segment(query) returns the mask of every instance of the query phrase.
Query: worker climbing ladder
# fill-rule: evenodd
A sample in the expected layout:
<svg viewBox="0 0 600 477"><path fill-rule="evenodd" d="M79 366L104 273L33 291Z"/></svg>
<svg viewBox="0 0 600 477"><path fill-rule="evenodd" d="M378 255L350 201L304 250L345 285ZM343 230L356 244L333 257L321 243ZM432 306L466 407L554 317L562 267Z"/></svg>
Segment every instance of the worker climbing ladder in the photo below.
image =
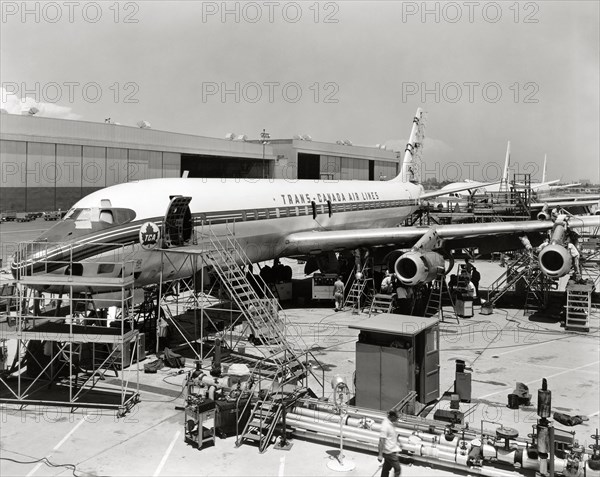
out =
<svg viewBox="0 0 600 477"><path fill-rule="evenodd" d="M363 307L368 306L369 296L367 295L367 291L373 284L372 273L372 266L371 268L372 259L368 258L364 263L359 273L354 274L354 280L347 295L343 305L343 309L352 308L356 313L360 313Z"/></svg>

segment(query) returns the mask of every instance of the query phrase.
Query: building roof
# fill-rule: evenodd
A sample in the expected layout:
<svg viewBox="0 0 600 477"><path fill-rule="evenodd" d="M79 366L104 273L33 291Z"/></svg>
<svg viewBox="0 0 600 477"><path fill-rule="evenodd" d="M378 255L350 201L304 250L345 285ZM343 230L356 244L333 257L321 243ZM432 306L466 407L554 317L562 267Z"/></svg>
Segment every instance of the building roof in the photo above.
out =
<svg viewBox="0 0 600 477"><path fill-rule="evenodd" d="M364 331L378 332L388 334L410 336L415 336L425 329L438 324L439 320L431 317L430 318L407 315L394 314L386 313L382 313L366 319L354 324L348 326L349 328Z"/></svg>
<svg viewBox="0 0 600 477"><path fill-rule="evenodd" d="M187 154L239 157L273 160L277 159L277 152L281 146L290 147L298 152L346 157L351 158L397 162L398 157L396 152L375 147L347 145L296 139L273 139L263 146L261 140L249 140L245 141L224 139L116 124L42 117L26 115L3 114L0 139L7 140L41 142L160 151Z"/></svg>
<svg viewBox="0 0 600 477"><path fill-rule="evenodd" d="M239 141L186 134L114 124L23 115L3 114L0 138L6 140L41 142L107 147L162 151L186 154L194 154L218 156L243 157L258 159L263 159L263 146L249 141ZM276 160L272 147L266 145L264 149L264 158L268 160Z"/></svg>

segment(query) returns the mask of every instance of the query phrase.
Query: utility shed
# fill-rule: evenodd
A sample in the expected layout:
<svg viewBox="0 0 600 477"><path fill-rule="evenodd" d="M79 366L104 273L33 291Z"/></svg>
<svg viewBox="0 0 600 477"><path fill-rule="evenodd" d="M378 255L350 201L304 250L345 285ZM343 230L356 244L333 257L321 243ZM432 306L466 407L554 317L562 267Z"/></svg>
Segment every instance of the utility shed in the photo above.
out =
<svg viewBox="0 0 600 477"><path fill-rule="evenodd" d="M439 323L437 319L405 315L383 313L349 326L349 328L361 330L356 345L356 406L382 410L390 410L410 392L414 390L417 394L417 401L425 405L439 397Z"/></svg>

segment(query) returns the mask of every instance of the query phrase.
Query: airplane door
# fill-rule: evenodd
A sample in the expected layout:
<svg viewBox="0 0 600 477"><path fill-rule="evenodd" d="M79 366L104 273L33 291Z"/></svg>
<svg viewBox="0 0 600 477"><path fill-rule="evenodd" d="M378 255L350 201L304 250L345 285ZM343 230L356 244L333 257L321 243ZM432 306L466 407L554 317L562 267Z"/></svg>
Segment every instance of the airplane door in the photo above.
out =
<svg viewBox="0 0 600 477"><path fill-rule="evenodd" d="M439 329L437 325L429 328L423 331L424 337L424 351L421 365L420 380L420 397L422 403L429 403L435 400L439 397Z"/></svg>
<svg viewBox="0 0 600 477"><path fill-rule="evenodd" d="M192 197L176 196L172 196L163 223L163 247L182 246L191 239L193 227L192 215L189 207Z"/></svg>

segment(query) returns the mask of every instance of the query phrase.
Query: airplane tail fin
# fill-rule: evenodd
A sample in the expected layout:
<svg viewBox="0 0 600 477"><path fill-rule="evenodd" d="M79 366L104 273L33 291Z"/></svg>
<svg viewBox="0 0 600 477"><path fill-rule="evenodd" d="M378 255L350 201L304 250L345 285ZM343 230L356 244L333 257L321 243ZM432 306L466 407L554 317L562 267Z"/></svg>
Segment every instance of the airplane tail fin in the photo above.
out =
<svg viewBox="0 0 600 477"><path fill-rule="evenodd" d="M502 187L508 188L509 180L510 157L510 141L508 141L504 166L501 185L501 189L502 191Z"/></svg>
<svg viewBox="0 0 600 477"><path fill-rule="evenodd" d="M541 183L545 183L546 181L546 173L547 159L547 155L545 154L544 158L542 174Z"/></svg>
<svg viewBox="0 0 600 477"><path fill-rule="evenodd" d="M419 182L420 179L418 171L423 146L425 123L425 115L422 109L418 108L415 115L409 139L404 152L403 160L400 166L400 170L399 175L391 180L401 182Z"/></svg>

